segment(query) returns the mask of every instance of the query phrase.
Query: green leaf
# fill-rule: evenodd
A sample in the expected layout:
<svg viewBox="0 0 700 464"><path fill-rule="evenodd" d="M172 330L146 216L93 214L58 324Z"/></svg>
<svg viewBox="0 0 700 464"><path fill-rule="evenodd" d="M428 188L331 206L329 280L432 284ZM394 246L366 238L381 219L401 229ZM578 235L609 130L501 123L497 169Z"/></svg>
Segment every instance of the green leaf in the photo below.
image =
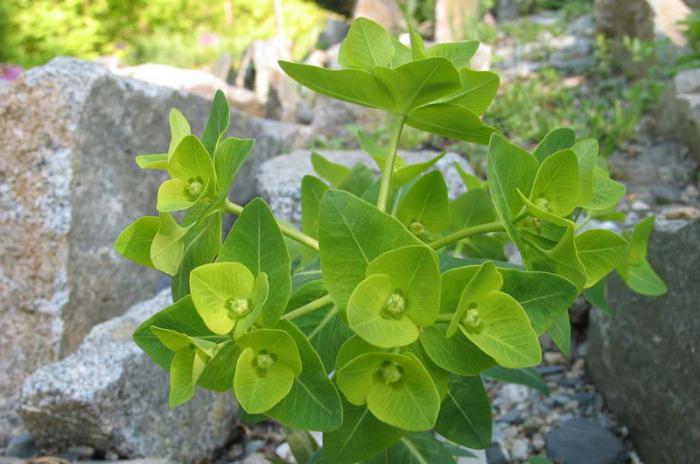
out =
<svg viewBox="0 0 700 464"><path fill-rule="evenodd" d="M371 457L382 450L389 447L400 439L404 432L380 421L371 414L366 405L354 406L343 399L343 423L339 429L323 435L323 450L324 462L332 462L336 464L353 464Z"/></svg>
<svg viewBox="0 0 700 464"><path fill-rule="evenodd" d="M458 311L461 311L464 305L468 308L460 328L465 335L477 346L502 366L512 368L528 367L538 364L541 360L541 349L536 333L532 328L525 312L518 302L507 294L493 291L475 303L463 293Z"/></svg>
<svg viewBox="0 0 700 464"><path fill-rule="evenodd" d="M461 332L457 332L454 336L447 338L446 333L448 325L444 323L437 323L422 330L420 337L421 344L432 361L441 368L458 375L467 376L477 375L495 364L494 360L482 351Z"/></svg>
<svg viewBox="0 0 700 464"><path fill-rule="evenodd" d="M170 275L175 275L180 267L184 253L184 238L191 226L185 227L178 225L169 213L160 213L159 218L160 224L158 230L151 244L150 253L150 257L154 267L163 272Z"/></svg>
<svg viewBox="0 0 700 464"><path fill-rule="evenodd" d="M173 356L173 352L163 344L156 334L151 330L152 326L185 334L192 337L208 337L214 335L207 327L195 309L190 296L186 296L160 311L139 325L133 336L134 342L158 365L165 370L169 369Z"/></svg>
<svg viewBox="0 0 700 464"><path fill-rule="evenodd" d="M369 353L386 352L389 351L370 344L357 335L354 335L347 339L341 347L337 354L335 365L336 370L340 369L355 358L361 355Z"/></svg>
<svg viewBox="0 0 700 464"><path fill-rule="evenodd" d="M213 189L216 184L216 176L213 163L201 142L195 136L185 136L172 155L168 163L168 172L171 179L162 183L158 191L157 206L158 211L165 212L176 211L189 208L198 202L207 195L209 189Z"/></svg>
<svg viewBox="0 0 700 464"><path fill-rule="evenodd" d="M572 228L568 228L560 240L553 248L546 250L542 248L530 240L527 241L527 246L523 255L531 264L533 269L557 274L571 281L578 289L582 289L585 285L586 281L586 274L585 269L578 256L574 239Z"/></svg>
<svg viewBox="0 0 700 464"><path fill-rule="evenodd" d="M195 388L196 382L203 369L207 359L203 357L193 349L186 348L176 352L173 358L170 368L170 380L169 407L173 408L188 401L193 397Z"/></svg>
<svg viewBox="0 0 700 464"><path fill-rule="evenodd" d="M527 386L539 391L545 395L549 395L550 391L541 375L533 368L515 369L509 369L499 366L495 366L485 371L483 375L496 380L508 383L518 384Z"/></svg>
<svg viewBox="0 0 700 464"><path fill-rule="evenodd" d="M144 154L136 156L135 161L138 167L142 169L167 170L168 154L164 153L162 154Z"/></svg>
<svg viewBox="0 0 700 464"><path fill-rule="evenodd" d="M319 237L321 266L324 282L335 304L343 311L351 294L357 285L366 277L365 272L369 262L384 252L403 246L421 244L418 240L390 215L381 212L372 205L346 192L329 189L323 196L321 202Z"/></svg>
<svg viewBox="0 0 700 464"><path fill-rule="evenodd" d="M599 149L598 142L594 139L585 139L574 144L571 148L576 155L578 161L579 183L579 204L584 205L589 203L593 196L593 174Z"/></svg>
<svg viewBox="0 0 700 464"><path fill-rule="evenodd" d="M276 327L283 330L293 338L298 348L303 368L301 374L294 379L294 383L290 392L285 398L265 414L289 427L319 431L330 431L339 428L343 421L342 406L340 397L334 385L329 379L319 356L314 350L302 332L290 322L282 320Z"/></svg>
<svg viewBox="0 0 700 464"><path fill-rule="evenodd" d="M593 178L592 196L590 201L580 204L585 208L597 211L602 211L610 209L617 205L620 200L624 197L626 189L624 185L611 179L608 173L597 164L593 167L592 180Z"/></svg>
<svg viewBox="0 0 700 464"><path fill-rule="evenodd" d="M478 188L473 190L468 191L457 198L451 204L451 215L453 226L455 230L495 221L496 217L488 195L485 190Z"/></svg>
<svg viewBox="0 0 700 464"><path fill-rule="evenodd" d="M160 221L158 217L146 216L138 219L125 228L116 239L114 243L115 250L128 260L147 267L154 267L150 254L151 245L158 231L160 225Z"/></svg>
<svg viewBox="0 0 700 464"><path fill-rule="evenodd" d="M279 61L280 66L287 75L302 85L320 94L333 98L369 107L387 109L395 106L392 97L385 85L378 77L364 71L355 69L330 70L313 66L293 63L285 61Z"/></svg>
<svg viewBox="0 0 700 464"><path fill-rule="evenodd" d="M408 433L400 439L398 443L380 453L369 460L365 461L365 464L383 464L390 463L413 464L454 464L455 461L445 444L438 440L429 432Z"/></svg>
<svg viewBox="0 0 700 464"><path fill-rule="evenodd" d="M574 209L578 203L579 195L579 178L577 157L573 151L567 149L547 156L540 165L529 197L537 207L557 217L563 217L569 215Z"/></svg>
<svg viewBox="0 0 700 464"><path fill-rule="evenodd" d="M230 137L223 140L217 147L215 155L215 167L217 182L217 190L222 196L227 194L240 168L248 157L255 144L255 139L241 139Z"/></svg>
<svg viewBox="0 0 700 464"><path fill-rule="evenodd" d="M484 124L478 116L464 107L454 103L434 103L415 109L409 113L406 124L415 128L442 136L483 145L487 144L491 136L496 130L492 127Z"/></svg>
<svg viewBox="0 0 700 464"><path fill-rule="evenodd" d="M459 70L461 81L461 89L454 93L445 97L440 101L462 107L477 116L483 114L495 97L500 83L500 79L498 75L489 71L476 71L465 68Z"/></svg>
<svg viewBox="0 0 700 464"><path fill-rule="evenodd" d="M372 185L374 182L374 176L372 172L368 167L361 163L356 163L350 170L348 174L338 186L337 189L349 192L357 196L362 197Z"/></svg>
<svg viewBox="0 0 700 464"><path fill-rule="evenodd" d="M273 326L284 312L291 293L290 261L287 247L278 225L270 209L263 199L258 198L248 203L230 231L217 258L218 262L232 261L242 263L255 275L266 272L270 286L270 292L262 314L264 323L268 326Z"/></svg>
<svg viewBox="0 0 700 464"><path fill-rule="evenodd" d="M606 294L606 286L605 279L602 279L591 287L584 290L584 296L589 303L604 314L610 316L612 312L608 304Z"/></svg>
<svg viewBox="0 0 700 464"><path fill-rule="evenodd" d="M395 52L389 65L393 68L403 65L412 60L411 51L408 47L402 44L396 37L392 37L392 42L394 46Z"/></svg>
<svg viewBox="0 0 700 464"><path fill-rule="evenodd" d="M227 98L221 90L217 90L213 100L209 116L202 135L202 142L208 153L213 157L217 150L218 144L228 129L230 121L230 111Z"/></svg>
<svg viewBox="0 0 700 464"><path fill-rule="evenodd" d="M447 186L441 172L433 171L424 175L414 184L410 188L401 199L396 210L396 217L412 231L414 224L419 224L422 232L423 227L433 232L440 232L446 229L450 223L450 213Z"/></svg>
<svg viewBox="0 0 700 464"><path fill-rule="evenodd" d="M397 188L403 186L417 177L423 172L430 168L441 159L445 156L444 152L436 156L425 162L402 166L396 168L392 176L392 187Z"/></svg>
<svg viewBox="0 0 700 464"><path fill-rule="evenodd" d="M341 66L348 68L356 68L371 72L374 66L387 66L391 61L395 51L392 36L385 31L380 25L366 18L358 17L353 22L345 38L341 44L338 55L338 61Z"/></svg>
<svg viewBox="0 0 700 464"><path fill-rule="evenodd" d="M571 349L571 327L568 312L557 320L554 325L550 328L548 332L553 341L563 354L569 356Z"/></svg>
<svg viewBox="0 0 700 464"><path fill-rule="evenodd" d="M483 189L485 186L485 182L478 177L465 171L463 167L459 163L455 162L453 165L457 171L464 184L468 191L479 189Z"/></svg>
<svg viewBox="0 0 700 464"><path fill-rule="evenodd" d="M368 353L355 358L340 369L337 374L337 382L340 389L351 403L362 404L366 402L369 409L377 418L386 423L410 431L419 431L431 429L436 421L440 405L439 396L431 377L419 361L412 355L402 355L387 353Z"/></svg>
<svg viewBox="0 0 700 464"><path fill-rule="evenodd" d="M551 130L537 146L534 151L533 154L540 164L549 156L557 152L571 148L576 143L576 136L574 130L567 128L556 128L558 129Z"/></svg>
<svg viewBox="0 0 700 464"><path fill-rule="evenodd" d="M466 41L447 43L439 43L432 46L426 51L427 57L440 57L448 59L453 65L457 69L468 67L472 58L476 52L479 46L479 42L475 40Z"/></svg>
<svg viewBox="0 0 700 464"><path fill-rule="evenodd" d="M470 310L478 310L479 306L483 305L491 293L497 291L501 288L503 281L500 273L496 270L495 265L491 262L484 262L478 269L460 292L460 299L451 321L447 330L447 336L450 337L455 333L465 317Z"/></svg>
<svg viewBox="0 0 700 464"><path fill-rule="evenodd" d="M402 114L407 114L412 110L458 90L461 85L460 77L456 69L446 58L428 58L423 60L413 61L393 69L378 66L373 69L374 74L378 76L388 90L394 102L390 108L384 108L393 113Z"/></svg>
<svg viewBox="0 0 700 464"><path fill-rule="evenodd" d="M291 391L295 377L302 372L302 364L299 351L293 338L286 331L271 329L259 329L245 335L239 339L238 343L242 350L237 362L234 377L234 389L236 397L244 409L249 413L254 414L266 412L280 402Z"/></svg>
<svg viewBox="0 0 700 464"><path fill-rule="evenodd" d="M312 166L315 172L322 178L328 182L334 187L341 185L350 172L350 169L343 165L336 163L330 161L316 152L312 152L310 157Z"/></svg>
<svg viewBox="0 0 700 464"><path fill-rule="evenodd" d="M628 286L634 291L643 295L654 296L658 296L667 292L667 288L665 284L652 268L646 259L647 255L647 248L648 240L654 225L655 219L653 216L649 216L638 223L634 228L629 239L629 244L625 261L616 269Z"/></svg>
<svg viewBox="0 0 700 464"><path fill-rule="evenodd" d="M188 122L184 115L179 110L172 108L169 114L169 123L171 135L168 152L166 156L166 160L169 160L180 143L182 139L191 134L191 130Z"/></svg>
<svg viewBox="0 0 700 464"><path fill-rule="evenodd" d="M537 161L531 154L519 147L510 143L500 135L491 136L487 166L487 176L494 205L499 219L503 224L508 235L520 250L524 247L515 226L511 222L523 206L523 201L518 192L520 191L526 194L530 192L538 168Z"/></svg>
<svg viewBox="0 0 700 464"><path fill-rule="evenodd" d="M408 345L418 339L419 333L419 327L402 310L401 314L394 315L385 308L395 292L390 278L383 274L373 274L362 281L352 294L348 303L347 316L350 328L366 341L380 347L385 348Z"/></svg>
<svg viewBox="0 0 700 464"><path fill-rule="evenodd" d="M309 460L313 454L319 449L318 444L312 435L308 432L304 430L296 430L288 428L285 428L285 440L288 445L293 456L297 464L308 464Z"/></svg>
<svg viewBox="0 0 700 464"><path fill-rule="evenodd" d="M585 269L586 275L585 289L591 287L606 276L610 272L621 265L626 256L627 248L627 241L618 235L608 230L589 230L575 237L575 243L579 258Z"/></svg>
<svg viewBox="0 0 700 464"><path fill-rule="evenodd" d="M198 385L207 389L219 392L224 392L233 388L233 381L235 370L236 362L240 354L240 350L233 341L229 339L218 346L213 356L198 379Z"/></svg>
<svg viewBox="0 0 700 464"><path fill-rule="evenodd" d="M409 25L409 33L411 49L412 57L413 60L419 60L427 58L427 52L422 38L419 32L411 25Z"/></svg>
<svg viewBox="0 0 700 464"><path fill-rule="evenodd" d="M492 437L492 422L490 401L479 376L469 377L450 376L447 395L442 403L435 430L443 436L453 442L472 449L485 449L491 445Z"/></svg>
<svg viewBox="0 0 700 464"><path fill-rule="evenodd" d="M321 199L323 195L328 188L326 184L314 176L307 175L302 178L301 189L301 228L304 233L314 238L318 238L320 207Z"/></svg>

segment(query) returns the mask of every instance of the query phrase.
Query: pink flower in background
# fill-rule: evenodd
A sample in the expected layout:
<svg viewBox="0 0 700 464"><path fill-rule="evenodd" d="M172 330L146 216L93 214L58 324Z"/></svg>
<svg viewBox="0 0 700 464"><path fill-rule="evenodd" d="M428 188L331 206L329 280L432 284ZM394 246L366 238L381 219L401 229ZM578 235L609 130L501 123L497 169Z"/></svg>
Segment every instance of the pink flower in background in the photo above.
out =
<svg viewBox="0 0 700 464"><path fill-rule="evenodd" d="M23 68L19 66L10 64L0 64L0 79L7 80L11 81L16 79L22 72Z"/></svg>
<svg viewBox="0 0 700 464"><path fill-rule="evenodd" d="M219 38L217 34L210 32L209 33L205 33L201 35L199 41L201 45L209 47L217 47L219 44Z"/></svg>

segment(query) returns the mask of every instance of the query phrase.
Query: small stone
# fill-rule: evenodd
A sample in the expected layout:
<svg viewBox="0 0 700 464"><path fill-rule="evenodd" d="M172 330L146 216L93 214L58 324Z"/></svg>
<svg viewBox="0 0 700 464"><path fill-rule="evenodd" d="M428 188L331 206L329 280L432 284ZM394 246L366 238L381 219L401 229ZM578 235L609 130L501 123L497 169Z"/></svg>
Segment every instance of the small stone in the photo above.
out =
<svg viewBox="0 0 700 464"><path fill-rule="evenodd" d="M675 207L668 210L664 214L665 218L671 220L692 220L700 217L700 209L690 206L686 206L682 207Z"/></svg>
<svg viewBox="0 0 700 464"><path fill-rule="evenodd" d="M265 445L265 441L261 440L251 440L245 444L245 454L247 455L251 455L255 453Z"/></svg>
<svg viewBox="0 0 700 464"><path fill-rule="evenodd" d="M562 424L548 433L546 440L547 452L550 458L571 464L611 464L623 450L622 442L608 430L598 423L588 419L578 418L572 418Z"/></svg>
<svg viewBox="0 0 700 464"><path fill-rule="evenodd" d="M514 409L496 418L496 421L511 424L517 424L522 423L523 419L521 411L517 410L518 409Z"/></svg>
<svg viewBox="0 0 700 464"><path fill-rule="evenodd" d="M256 453L246 457L243 461L242 464L268 464L269 462L265 456L265 455L258 453Z"/></svg>
<svg viewBox="0 0 700 464"><path fill-rule="evenodd" d="M632 210L637 211L645 211L650 209L649 205L641 200L638 200L633 202L631 206Z"/></svg>
<svg viewBox="0 0 700 464"><path fill-rule="evenodd" d="M29 458L36 455L39 452L31 435L27 433L22 433L22 434L12 437L6 447L4 455L10 457L25 458Z"/></svg>
<svg viewBox="0 0 700 464"><path fill-rule="evenodd" d="M508 461L501 448L496 442L490 448L486 449L486 460L488 464L508 464Z"/></svg>
<svg viewBox="0 0 700 464"><path fill-rule="evenodd" d="M527 460L529 456L529 442L525 439L517 439L512 442L511 450L510 448L511 459L516 460Z"/></svg>
<svg viewBox="0 0 700 464"><path fill-rule="evenodd" d="M545 446L546 443L544 438L542 434L538 433L537 433L533 435L531 442L534 451L538 451L542 450Z"/></svg>
<svg viewBox="0 0 700 464"><path fill-rule="evenodd" d="M565 356L558 352L544 352L544 358L546 363L552 365L564 365L569 364Z"/></svg>
<svg viewBox="0 0 700 464"><path fill-rule="evenodd" d="M504 384L500 390L499 395L503 400L503 406L507 408L513 405L524 403L528 399L530 392L528 387L522 385L512 384Z"/></svg>
<svg viewBox="0 0 700 464"><path fill-rule="evenodd" d="M527 433L531 434L539 431L543 428L543 424L542 420L537 417L531 416L533 417L528 417L522 425L522 430Z"/></svg>

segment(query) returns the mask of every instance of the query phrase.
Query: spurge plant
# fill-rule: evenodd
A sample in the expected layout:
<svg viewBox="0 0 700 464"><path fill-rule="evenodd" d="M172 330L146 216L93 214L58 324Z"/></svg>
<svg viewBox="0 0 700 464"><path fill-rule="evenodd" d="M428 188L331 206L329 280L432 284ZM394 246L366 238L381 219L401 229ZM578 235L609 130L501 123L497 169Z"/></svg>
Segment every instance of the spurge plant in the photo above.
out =
<svg viewBox="0 0 700 464"><path fill-rule="evenodd" d="M301 184L302 230L277 220L264 200L257 198L242 207L227 198L238 171L253 148L254 140L226 137L230 114L225 97L218 93L201 137L192 136L188 122L177 109L170 112L171 142L167 153L136 157L140 168L165 170L170 177L158 187L157 216L140 218L126 228L114 245L125 258L171 275L173 304L142 323L134 335L135 342L159 365L170 372L170 405L175 407L189 400L197 387L236 394L242 420L255 421L270 418L284 425L298 462L362 463L451 462L467 448L482 449L491 444L491 413L481 376L544 387L533 368L542 360L539 337L547 333L565 354L570 346L569 306L580 293L605 310L603 278L615 270L634 291L652 296L666 290L646 260L646 245L654 218L643 220L627 235L586 227L591 219L622 220L614 209L626 190L609 176L594 139L577 140L571 129L553 129L532 152L511 143L479 118L497 93L498 75L468 68L479 43L472 41L426 46L413 30L409 49L368 19L357 19L340 47L338 71L282 61L281 67L293 80L323 95L384 111L391 120L390 142L384 146L360 132L360 145L376 161L379 177L361 163L349 169L315 154L311 158L318 176L306 175ZM443 174L431 169L442 156L417 164L406 164L396 152L404 125L453 139L488 145L487 180L461 172L467 192L450 201ZM238 217L222 242L222 214ZM323 445L320 449L306 431L323 431ZM507 263L505 248L517 250L518 263Z"/></svg>

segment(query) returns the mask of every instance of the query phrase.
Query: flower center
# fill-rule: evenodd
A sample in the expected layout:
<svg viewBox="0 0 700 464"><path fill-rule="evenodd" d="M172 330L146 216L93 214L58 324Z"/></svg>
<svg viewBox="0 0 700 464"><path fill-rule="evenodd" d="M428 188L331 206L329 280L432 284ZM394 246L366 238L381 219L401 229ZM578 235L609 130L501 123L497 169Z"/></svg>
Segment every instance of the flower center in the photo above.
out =
<svg viewBox="0 0 700 464"><path fill-rule="evenodd" d="M245 316L249 312L250 308L250 304L249 300L242 298L238 298L234 299L229 299L226 303L226 308L228 312L228 317L231 319L239 319Z"/></svg>
<svg viewBox="0 0 700 464"><path fill-rule="evenodd" d="M201 177L192 178L188 179L187 193L192 200L196 200L202 194L204 187L203 181Z"/></svg>
<svg viewBox="0 0 700 464"><path fill-rule="evenodd" d="M473 331L479 330L482 325L476 303L470 303L468 309L462 318L462 322L467 329Z"/></svg>
<svg viewBox="0 0 700 464"><path fill-rule="evenodd" d="M395 363L390 362L382 367L381 374L382 378L386 384L392 384L397 382L401 380L402 376L402 368Z"/></svg>
<svg viewBox="0 0 700 464"><path fill-rule="evenodd" d="M396 317L402 315L405 310L405 300L403 296L398 292L393 292L387 299L385 303L383 308L386 313L391 316Z"/></svg>
<svg viewBox="0 0 700 464"><path fill-rule="evenodd" d="M550 211L549 203L547 199L544 197L540 197L535 200L535 205L539 208L545 211Z"/></svg>
<svg viewBox="0 0 700 464"><path fill-rule="evenodd" d="M256 367L262 370L266 370L270 369L275 362L274 356L265 351L261 351L261 352L257 354L255 359Z"/></svg>
<svg viewBox="0 0 700 464"><path fill-rule="evenodd" d="M419 221L414 221L409 224L409 229L412 234L416 236L420 236L424 234L425 230L425 228L423 224Z"/></svg>

